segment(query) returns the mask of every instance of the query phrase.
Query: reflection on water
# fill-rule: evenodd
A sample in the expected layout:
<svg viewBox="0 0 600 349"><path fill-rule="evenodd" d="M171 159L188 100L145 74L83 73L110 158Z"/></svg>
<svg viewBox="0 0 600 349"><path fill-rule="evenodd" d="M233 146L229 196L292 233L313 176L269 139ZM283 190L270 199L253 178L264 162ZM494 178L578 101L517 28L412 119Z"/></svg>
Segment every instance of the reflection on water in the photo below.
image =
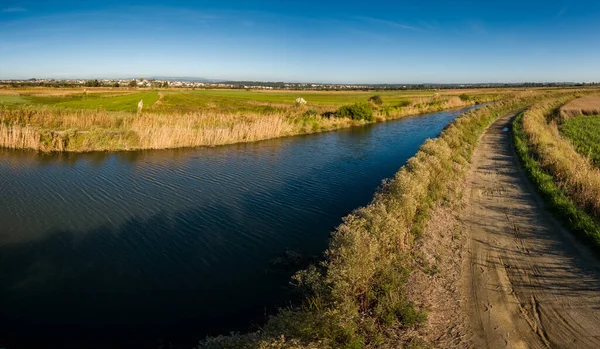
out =
<svg viewBox="0 0 600 349"><path fill-rule="evenodd" d="M42 343L61 347L156 346L170 342L188 348L208 334L224 333L263 322L266 314L290 299L288 281L293 270L275 267L269 262L286 251L297 251L305 260L319 257L326 247L329 233L351 209L367 204L382 179L392 176L426 139L435 135L460 112L452 111L328 133L212 148L110 153L68 154L40 154L18 151L0 151L0 347L16 348L34 343Z"/></svg>

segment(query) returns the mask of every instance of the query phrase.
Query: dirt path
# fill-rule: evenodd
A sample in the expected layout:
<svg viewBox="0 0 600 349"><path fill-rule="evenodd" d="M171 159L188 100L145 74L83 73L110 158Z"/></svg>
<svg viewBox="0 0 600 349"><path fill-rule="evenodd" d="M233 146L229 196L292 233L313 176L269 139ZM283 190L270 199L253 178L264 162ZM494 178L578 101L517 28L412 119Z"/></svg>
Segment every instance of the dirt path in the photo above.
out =
<svg viewBox="0 0 600 349"><path fill-rule="evenodd" d="M600 348L600 260L592 254L544 210L542 201L537 195L519 164L513 149L510 128L514 113L497 120L484 135L473 156L473 169L468 182L470 189L465 221L469 240L463 275L466 279L464 290L474 333L473 346L479 348Z"/></svg>

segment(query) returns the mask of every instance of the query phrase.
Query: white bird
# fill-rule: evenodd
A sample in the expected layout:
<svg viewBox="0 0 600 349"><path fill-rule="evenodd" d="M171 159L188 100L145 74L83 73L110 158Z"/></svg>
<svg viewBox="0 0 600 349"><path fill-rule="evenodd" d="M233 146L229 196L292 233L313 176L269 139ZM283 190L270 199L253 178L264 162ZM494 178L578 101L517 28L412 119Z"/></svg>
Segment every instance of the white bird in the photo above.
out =
<svg viewBox="0 0 600 349"><path fill-rule="evenodd" d="M141 112L143 107L143 100L140 100L138 104L138 112Z"/></svg>

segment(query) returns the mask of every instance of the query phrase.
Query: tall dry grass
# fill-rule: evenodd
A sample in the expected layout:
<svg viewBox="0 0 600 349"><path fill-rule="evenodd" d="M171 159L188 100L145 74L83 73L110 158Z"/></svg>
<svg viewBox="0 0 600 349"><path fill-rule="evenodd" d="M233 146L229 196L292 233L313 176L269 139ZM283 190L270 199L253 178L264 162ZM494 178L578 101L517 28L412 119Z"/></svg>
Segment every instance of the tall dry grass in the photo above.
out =
<svg viewBox="0 0 600 349"><path fill-rule="evenodd" d="M160 149L201 146L210 146L255 141L278 137L326 131L363 124L368 121L320 116L327 111L320 108L307 115L307 108L283 107L274 112L221 112L217 110L204 110L185 114L145 112L140 115L126 112L110 112L102 110L77 109L64 109L48 107L21 106L0 108L0 147L49 151L72 151L76 152L148 149ZM463 101L457 97L416 97L409 105L385 110L375 110L377 121L400 118L405 116L469 106L475 102Z"/></svg>
<svg viewBox="0 0 600 349"><path fill-rule="evenodd" d="M30 149L45 151L74 151L160 149L200 146L208 146L255 141L284 136L317 132L360 124L361 122L345 119L328 118L317 115L309 118L302 117L301 112L291 113L238 113L199 112L180 115L172 114L144 113L140 115L123 112L110 112L99 110L74 110L47 108L22 107L0 109L0 146L9 148Z"/></svg>
<svg viewBox="0 0 600 349"><path fill-rule="evenodd" d="M571 142L561 136L559 130L558 121L564 112L564 106L559 108L566 100L563 98L535 105L523 115L522 126L528 141L529 148L533 151L542 168L552 175L559 184L580 207L600 219L600 171L591 164L588 158L578 153ZM588 109L600 100L596 97L575 99L567 104L569 113Z"/></svg>
<svg viewBox="0 0 600 349"><path fill-rule="evenodd" d="M12 125L8 126L4 124L0 124L0 146L15 149L29 149L40 150L40 135L38 131L32 127L19 125L15 126Z"/></svg>
<svg viewBox="0 0 600 349"><path fill-rule="evenodd" d="M600 115L600 96L587 96L571 100L559 108L559 112L562 119L580 116L585 115Z"/></svg>

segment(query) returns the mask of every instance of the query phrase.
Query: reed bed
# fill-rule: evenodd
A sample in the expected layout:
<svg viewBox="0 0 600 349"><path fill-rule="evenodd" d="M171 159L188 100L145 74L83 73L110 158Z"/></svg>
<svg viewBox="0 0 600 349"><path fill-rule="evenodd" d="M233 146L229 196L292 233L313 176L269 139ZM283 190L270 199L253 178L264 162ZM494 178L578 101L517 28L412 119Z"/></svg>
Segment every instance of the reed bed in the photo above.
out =
<svg viewBox="0 0 600 349"><path fill-rule="evenodd" d="M43 106L22 105L15 107L0 107L0 147L16 149L29 149L41 151L68 151L73 152L179 148L184 147L211 146L254 141L286 136L319 132L360 125L371 122L367 120L355 120L326 115L333 115L321 106L317 110L306 107L298 107L282 105L265 112L240 111L224 112L213 109L200 109L200 111L179 114L152 111L139 114L128 112L111 112L100 109L72 109ZM412 115L474 105L474 101L464 101L457 97L418 97L404 105L385 109L374 106L375 121L382 121Z"/></svg>
<svg viewBox="0 0 600 349"><path fill-rule="evenodd" d="M283 113L247 113L243 114L203 112L174 115L147 113L140 115L123 112L109 112L98 110L72 110L48 108L24 107L0 110L0 146L15 149L30 149L44 151L74 151L79 152L101 150L105 151L147 149L159 149L200 146L211 146L241 142L247 142L297 134L317 132L360 124L361 122L345 119L328 118L317 116L309 118Z"/></svg>
<svg viewBox="0 0 600 349"><path fill-rule="evenodd" d="M534 156L541 169L550 175L559 189L565 192L577 206L597 219L600 219L600 170L592 165L589 158L577 152L572 143L561 136L559 129L559 121L564 115L562 104L574 96L537 104L525 113L522 118L522 127L526 140L528 149ZM579 108L583 105L581 100L585 100L585 105L589 106L595 98L584 98L564 104ZM600 247L600 236L591 236L594 240Z"/></svg>

